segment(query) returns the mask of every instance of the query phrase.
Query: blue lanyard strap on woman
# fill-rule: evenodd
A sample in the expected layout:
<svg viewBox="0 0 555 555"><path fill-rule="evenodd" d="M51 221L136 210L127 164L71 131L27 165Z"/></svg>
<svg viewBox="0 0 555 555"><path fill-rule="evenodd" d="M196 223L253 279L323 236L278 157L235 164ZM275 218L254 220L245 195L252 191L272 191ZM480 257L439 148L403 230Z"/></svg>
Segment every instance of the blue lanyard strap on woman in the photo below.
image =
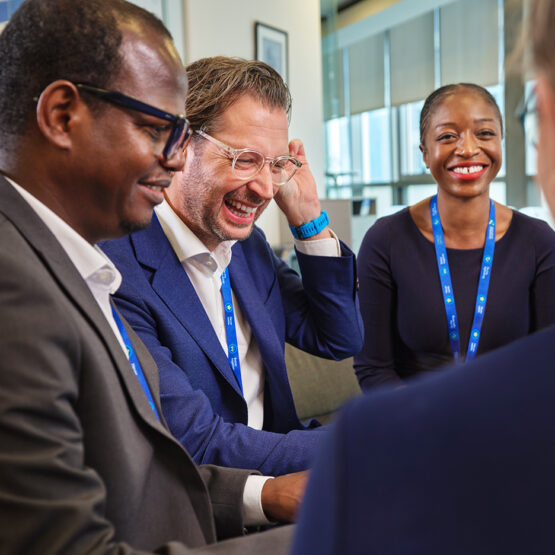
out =
<svg viewBox="0 0 555 555"><path fill-rule="evenodd" d="M112 310L113 316L123 341L126 347L128 359L135 374L143 389L148 401L158 420L160 420L160 418L154 403L150 389L146 380L140 364L126 330L120 317L112 305Z"/></svg>
<svg viewBox="0 0 555 555"><path fill-rule="evenodd" d="M437 194L430 200L430 209L436 255L444 302L449 333L451 347L455 361L459 363L461 356L459 327L452 284L443 233L437 205ZM495 207L493 202L490 198L490 210L485 243L480 273L473 321L466 356L466 362L475 357L479 341L485 310L493 260L495 243Z"/></svg>
<svg viewBox="0 0 555 555"><path fill-rule="evenodd" d="M238 348L233 305L228 269L226 268L221 276L221 289L224 306L224 314L226 334L228 349L228 360L242 393L243 391L240 364Z"/></svg>

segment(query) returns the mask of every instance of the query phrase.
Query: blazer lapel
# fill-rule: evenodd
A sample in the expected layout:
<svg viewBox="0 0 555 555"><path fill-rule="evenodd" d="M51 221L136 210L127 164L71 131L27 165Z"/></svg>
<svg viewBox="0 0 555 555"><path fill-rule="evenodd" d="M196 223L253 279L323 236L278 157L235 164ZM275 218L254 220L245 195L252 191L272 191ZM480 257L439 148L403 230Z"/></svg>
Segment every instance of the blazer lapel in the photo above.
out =
<svg viewBox="0 0 555 555"><path fill-rule="evenodd" d="M236 243L233 248L233 253L229 269L231 285L234 293L238 300L244 315L249 323L261 354L264 365L273 370L274 376L277 369L273 364L273 360L283 360L283 350L281 342L276 333L274 326L268 324L271 319L261 297L256 293L257 289L251 274L251 269L247 263L240 243Z"/></svg>
<svg viewBox="0 0 555 555"><path fill-rule="evenodd" d="M242 396L239 386L216 334L191 282L172 248L157 219L153 217L153 222L146 230L133 234L131 237L139 263L153 270L154 274L152 284L153 289L168 309L177 319L220 373L237 393Z"/></svg>
<svg viewBox="0 0 555 555"><path fill-rule="evenodd" d="M127 371L121 372L122 377L128 390L132 393L132 397L143 418L149 422L152 426L159 428L166 426L163 416L160 400L159 379L157 365L140 339L118 310L118 312L131 342L149 388L160 419L164 422L162 427L160 423L150 405L141 384L132 369L126 356L118 343L119 350L115 350L115 354L120 360L120 365L124 368L128 367ZM112 306L116 311L117 309L112 301ZM121 352L121 359L119 356Z"/></svg>
<svg viewBox="0 0 555 555"><path fill-rule="evenodd" d="M34 211L15 189L0 175L0 211L17 227L58 282L60 286L73 301L75 305L101 338L128 391L133 404L140 415L150 424L167 434L164 428L156 418L136 377L115 335L87 285L55 237ZM151 376L149 384L153 381Z"/></svg>
<svg viewBox="0 0 555 555"><path fill-rule="evenodd" d="M233 248L233 254L230 266L230 276L231 284L242 310L250 325L259 349L266 372L265 376L264 429L269 429L285 431L292 428L300 428L300 423L297 417L284 360L283 344L272 322L268 307L264 304L263 299L257 292L256 286L252 276L252 265L248 264L241 244L237 243Z"/></svg>

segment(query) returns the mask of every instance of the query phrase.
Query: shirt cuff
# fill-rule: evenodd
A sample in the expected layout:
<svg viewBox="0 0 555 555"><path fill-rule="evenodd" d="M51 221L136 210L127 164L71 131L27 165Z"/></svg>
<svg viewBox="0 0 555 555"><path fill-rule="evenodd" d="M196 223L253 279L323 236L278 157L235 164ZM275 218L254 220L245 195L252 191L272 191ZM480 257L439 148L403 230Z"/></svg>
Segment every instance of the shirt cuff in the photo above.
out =
<svg viewBox="0 0 555 555"><path fill-rule="evenodd" d="M249 475L245 484L243 495L243 521L245 526L255 526L272 524L266 517L263 510L261 500L261 494L264 483L273 477L256 475Z"/></svg>
<svg viewBox="0 0 555 555"><path fill-rule="evenodd" d="M298 251L304 254L314 256L322 256L337 257L341 256L341 249L338 237L330 228L328 228L332 237L330 238L320 239L309 241L297 239L294 239L295 246Z"/></svg>

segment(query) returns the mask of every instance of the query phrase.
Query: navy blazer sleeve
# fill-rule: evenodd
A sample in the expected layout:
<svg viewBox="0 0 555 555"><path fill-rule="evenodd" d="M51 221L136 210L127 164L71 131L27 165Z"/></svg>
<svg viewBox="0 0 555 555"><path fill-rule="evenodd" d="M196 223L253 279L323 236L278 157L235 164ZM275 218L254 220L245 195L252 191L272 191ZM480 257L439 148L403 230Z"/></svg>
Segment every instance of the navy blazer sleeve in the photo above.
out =
<svg viewBox="0 0 555 555"><path fill-rule="evenodd" d="M241 244L242 254L261 297L274 293L271 281L277 279L280 309L284 325L284 335L280 340L319 357L335 360L342 360L359 352L362 347L363 329L358 300L355 256L347 246L341 242L341 256L333 257L308 255L297 251L301 277L273 252L261 229L255 228L250 240ZM273 323L279 335L281 323L277 315L272 313Z"/></svg>

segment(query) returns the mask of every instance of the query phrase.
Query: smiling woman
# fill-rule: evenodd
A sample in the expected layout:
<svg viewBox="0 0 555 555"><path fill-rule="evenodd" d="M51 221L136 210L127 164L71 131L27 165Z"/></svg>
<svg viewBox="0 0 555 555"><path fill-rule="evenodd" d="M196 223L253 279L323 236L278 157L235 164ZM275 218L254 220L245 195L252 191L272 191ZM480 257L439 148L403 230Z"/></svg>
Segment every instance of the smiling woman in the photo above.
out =
<svg viewBox="0 0 555 555"><path fill-rule="evenodd" d="M501 167L503 124L498 106L488 91L472 83L444 86L428 96L421 113L420 125L422 158L438 185L437 195L377 222L366 234L359 253L360 302L365 331L364 348L355 358L355 369L362 389L368 389L385 382L402 382L426 369L435 368L453 361L463 362L555 322L555 233L543 222L523 215L492 201L489 196L490 185Z"/></svg>

